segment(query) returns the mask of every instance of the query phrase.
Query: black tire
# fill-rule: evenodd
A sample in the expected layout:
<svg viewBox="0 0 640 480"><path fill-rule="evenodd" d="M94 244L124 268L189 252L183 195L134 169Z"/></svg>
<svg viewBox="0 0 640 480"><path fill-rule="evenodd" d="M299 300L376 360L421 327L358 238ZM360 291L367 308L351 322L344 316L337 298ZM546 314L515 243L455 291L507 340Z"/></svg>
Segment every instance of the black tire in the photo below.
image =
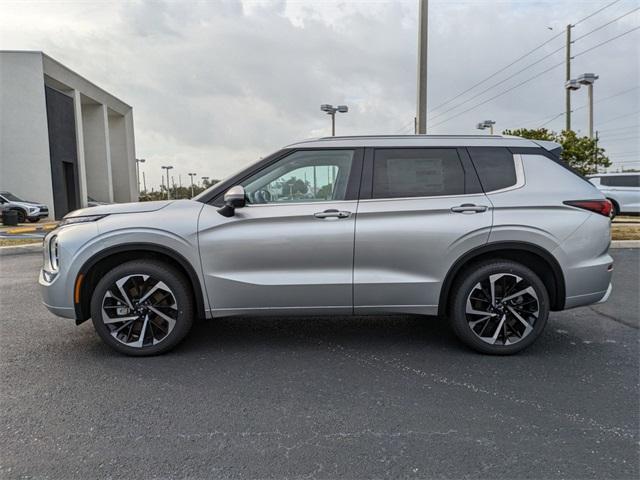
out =
<svg viewBox="0 0 640 480"><path fill-rule="evenodd" d="M21 210L17 210L17 215L18 223L25 223L26 219L26 213Z"/></svg>
<svg viewBox="0 0 640 480"><path fill-rule="evenodd" d="M38 218L27 218L28 222L33 223L35 223L39 222L40 219Z"/></svg>
<svg viewBox="0 0 640 480"><path fill-rule="evenodd" d="M534 343L544 329L547 322L549 311L549 297L546 287L537 275L527 267L511 260L496 259L472 265L463 271L454 284L452 289L453 295L450 306L450 322L457 337L468 346L480 353L498 355L508 355L518 353ZM526 285L532 287L537 297L527 293L515 299L509 300L503 304L499 295L502 289L507 290L502 298L508 299L512 291L520 291ZM495 308L491 303L485 285L489 284L490 275L504 275L504 279L495 281ZM474 313L467 314L467 302L469 298L471 308L492 311L490 320L480 322L485 316ZM484 327L488 328L488 335L497 331L504 314L505 319L495 344L488 343L491 339L487 336L482 336ZM527 327L511 313L517 308L522 317L530 315L525 319L533 324ZM535 301L537 301L537 318L528 312L524 313L520 310L527 303L527 309L536 307ZM498 286L498 281L506 283ZM474 324L475 332L472 328L470 322ZM517 336L518 330L522 338ZM519 277L523 283L518 282Z"/></svg>
<svg viewBox="0 0 640 480"><path fill-rule="evenodd" d="M120 353L133 356L147 356L160 354L169 351L182 341L189 332L193 324L194 308L191 287L186 278L177 270L163 262L150 260L135 260L117 266L103 276L94 289L91 300L91 314L94 327L97 333L104 342L112 348ZM116 281L128 277L132 277L139 282L145 274L154 281L164 282L175 301L175 307L171 309L171 314L174 318L174 326L165 329L169 332L158 343L139 346L130 346L115 338L112 334L113 329L121 325L124 326L124 322L109 326L103 322L103 305L108 291L114 286ZM154 341L153 327L149 335L145 328L146 335L139 335L143 329L139 323L145 324L141 313L139 320L129 321L136 324L131 328L139 328L138 337L143 336L143 344L148 339L147 343ZM147 311L147 317L155 317L156 321L163 322L160 317ZM131 311L122 315L138 315ZM159 326L155 326L157 330L163 333ZM160 294L166 296L166 289ZM129 290L130 294L136 290ZM105 308L118 308L111 306ZM119 301L117 305L123 304Z"/></svg>
<svg viewBox="0 0 640 480"><path fill-rule="evenodd" d="M618 203L611 199L607 199L612 203L611 219L613 219L620 214L619 209Z"/></svg>

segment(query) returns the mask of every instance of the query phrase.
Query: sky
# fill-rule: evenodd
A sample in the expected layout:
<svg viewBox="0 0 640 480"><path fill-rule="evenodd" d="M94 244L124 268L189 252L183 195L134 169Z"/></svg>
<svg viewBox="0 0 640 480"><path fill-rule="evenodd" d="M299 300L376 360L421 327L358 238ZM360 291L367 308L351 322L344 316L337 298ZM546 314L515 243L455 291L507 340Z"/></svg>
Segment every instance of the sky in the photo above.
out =
<svg viewBox="0 0 640 480"><path fill-rule="evenodd" d="M174 165L175 182L187 183L188 171L213 178L222 178L251 162L295 141L330 134L330 118L320 110L320 103L347 104L350 112L336 116L337 135L412 133L416 106L418 0L376 1L232 1L28 1L0 0L0 50L41 50L133 107L137 158L147 159L143 165L149 189L160 184L162 165ZM429 5L428 90L428 134L476 134L476 123L488 119L496 121L496 129L545 127L557 131L564 127L564 28L574 23L572 73L596 73L594 119L602 144L616 166L640 167L640 28L627 33L640 25L640 0L621 0L593 15L613 0L496 0L430 0ZM587 135L587 92L584 88L572 94L574 129ZM546 44L503 71L494 74L548 40ZM459 94L490 76L465 94Z"/></svg>

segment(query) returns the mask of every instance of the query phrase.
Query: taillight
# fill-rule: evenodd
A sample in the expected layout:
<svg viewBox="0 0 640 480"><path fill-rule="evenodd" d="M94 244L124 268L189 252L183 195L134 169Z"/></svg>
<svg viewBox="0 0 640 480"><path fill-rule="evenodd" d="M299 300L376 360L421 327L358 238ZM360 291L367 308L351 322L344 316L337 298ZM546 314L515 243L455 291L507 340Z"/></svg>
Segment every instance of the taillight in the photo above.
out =
<svg viewBox="0 0 640 480"><path fill-rule="evenodd" d="M609 200L605 199L599 200L588 200L566 201L563 202L564 204L591 211L605 216L610 217L612 210L612 204Z"/></svg>

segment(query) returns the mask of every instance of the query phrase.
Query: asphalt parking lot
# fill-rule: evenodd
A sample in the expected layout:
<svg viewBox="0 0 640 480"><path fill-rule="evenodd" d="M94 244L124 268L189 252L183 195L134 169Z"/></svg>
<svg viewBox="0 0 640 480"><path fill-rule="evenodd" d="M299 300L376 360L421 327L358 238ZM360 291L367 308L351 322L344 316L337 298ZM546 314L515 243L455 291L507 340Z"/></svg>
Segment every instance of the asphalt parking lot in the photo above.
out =
<svg viewBox="0 0 640 480"><path fill-rule="evenodd" d="M475 354L458 343L442 320L405 316L362 318L267 319L245 318L200 322L183 345L170 354L153 358L127 358L114 353L99 341L89 321L76 328L73 322L54 317L41 306L36 282L41 256L35 253L0 256L0 478L466 478L639 478L639 283L640 249L613 250L616 261L614 292L608 304L552 314L545 333L532 348L515 357L492 357Z"/></svg>

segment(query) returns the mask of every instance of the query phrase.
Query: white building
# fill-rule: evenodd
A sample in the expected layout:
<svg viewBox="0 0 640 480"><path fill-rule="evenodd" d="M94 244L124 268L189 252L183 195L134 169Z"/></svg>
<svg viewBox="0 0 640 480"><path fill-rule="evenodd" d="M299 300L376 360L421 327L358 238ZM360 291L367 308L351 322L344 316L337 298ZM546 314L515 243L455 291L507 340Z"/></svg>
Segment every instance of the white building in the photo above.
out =
<svg viewBox="0 0 640 480"><path fill-rule="evenodd" d="M47 204L52 217L60 218L69 211L86 206L88 198L104 202L123 202L138 201L136 174L132 108L125 103L41 52L23 51L0 51L0 191L9 191L22 198Z"/></svg>

